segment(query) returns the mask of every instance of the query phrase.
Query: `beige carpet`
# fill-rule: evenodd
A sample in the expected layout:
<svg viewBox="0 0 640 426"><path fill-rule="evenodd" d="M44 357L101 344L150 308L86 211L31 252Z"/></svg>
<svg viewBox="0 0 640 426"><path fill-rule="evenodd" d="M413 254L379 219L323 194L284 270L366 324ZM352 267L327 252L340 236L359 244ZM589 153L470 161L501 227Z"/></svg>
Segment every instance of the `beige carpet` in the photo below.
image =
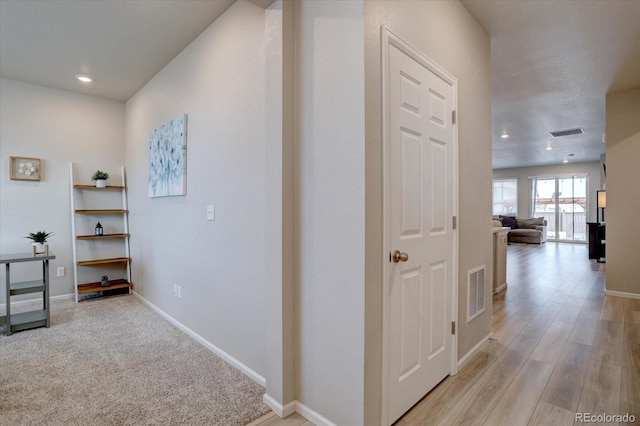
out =
<svg viewBox="0 0 640 426"><path fill-rule="evenodd" d="M76 303L71 300L53 301L51 309L52 327L21 331L8 336L0 333L0 425L244 425L268 412L269 408L262 403L263 388L176 328L133 296L128 295Z"/></svg>

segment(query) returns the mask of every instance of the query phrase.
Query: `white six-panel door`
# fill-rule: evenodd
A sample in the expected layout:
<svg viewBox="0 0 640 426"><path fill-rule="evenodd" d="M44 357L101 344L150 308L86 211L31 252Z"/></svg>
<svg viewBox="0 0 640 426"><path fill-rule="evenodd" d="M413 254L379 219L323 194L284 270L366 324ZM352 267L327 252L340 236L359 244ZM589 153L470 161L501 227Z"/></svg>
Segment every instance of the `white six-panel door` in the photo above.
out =
<svg viewBox="0 0 640 426"><path fill-rule="evenodd" d="M390 42L387 47L385 81L386 135L386 191L387 215L386 220L389 261L387 293L388 321L387 327L388 381L388 423L392 423L451 372L453 343L452 329L452 297L454 288L455 238L453 226L454 198L454 132L452 118L455 88L451 81L447 81L425 66L424 62Z"/></svg>

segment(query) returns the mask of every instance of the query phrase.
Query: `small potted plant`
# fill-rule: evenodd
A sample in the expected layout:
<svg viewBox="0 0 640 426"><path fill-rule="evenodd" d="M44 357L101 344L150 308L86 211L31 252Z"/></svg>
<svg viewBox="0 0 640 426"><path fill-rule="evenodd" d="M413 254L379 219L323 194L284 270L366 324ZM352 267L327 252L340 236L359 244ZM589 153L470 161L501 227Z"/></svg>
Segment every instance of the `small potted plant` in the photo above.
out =
<svg viewBox="0 0 640 426"><path fill-rule="evenodd" d="M32 240L32 246L33 254L35 255L39 253L43 253L48 255L49 249L47 239L54 234L53 232L39 231L35 233L30 233L25 238Z"/></svg>
<svg viewBox="0 0 640 426"><path fill-rule="evenodd" d="M106 181L109 177L109 173L100 170L96 170L98 171L94 172L91 178L93 180L96 182L96 187L101 188L102 188L106 187Z"/></svg>
<svg viewBox="0 0 640 426"><path fill-rule="evenodd" d="M102 287L106 287L109 286L108 276L106 275L102 275L101 278L101 285Z"/></svg>

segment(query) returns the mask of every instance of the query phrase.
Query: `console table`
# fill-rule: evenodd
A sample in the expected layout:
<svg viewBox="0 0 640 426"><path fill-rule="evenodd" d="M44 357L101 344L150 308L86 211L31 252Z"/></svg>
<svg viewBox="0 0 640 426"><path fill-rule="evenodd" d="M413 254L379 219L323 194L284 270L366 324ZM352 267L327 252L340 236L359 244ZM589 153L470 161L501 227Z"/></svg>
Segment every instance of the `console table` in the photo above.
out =
<svg viewBox="0 0 640 426"><path fill-rule="evenodd" d="M11 334L15 331L19 331L42 326L50 327L49 276L49 260L55 259L55 255L51 253L47 255L34 255L31 253L20 253L16 254L0 254L0 264L6 264L5 286L6 302L6 316L0 316L0 325L5 324L7 336ZM21 263L24 262L42 262L42 280L18 282L11 282L10 265L13 263ZM43 309L13 314L11 312L11 296L30 293L42 293L43 301Z"/></svg>
<svg viewBox="0 0 640 426"><path fill-rule="evenodd" d="M606 228L605 223L588 222L588 245L589 259L596 259L600 263L605 263L605 246Z"/></svg>

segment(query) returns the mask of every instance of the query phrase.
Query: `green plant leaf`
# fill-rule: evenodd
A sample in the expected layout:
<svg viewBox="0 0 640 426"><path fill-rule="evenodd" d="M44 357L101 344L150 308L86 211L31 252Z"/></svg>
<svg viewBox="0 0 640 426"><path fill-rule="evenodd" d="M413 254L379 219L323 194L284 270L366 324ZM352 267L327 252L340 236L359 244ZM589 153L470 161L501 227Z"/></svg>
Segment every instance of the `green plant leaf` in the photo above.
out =
<svg viewBox="0 0 640 426"><path fill-rule="evenodd" d="M94 172L91 178L93 180L105 180L109 178L109 174L106 172L100 170L96 170L98 171Z"/></svg>
<svg viewBox="0 0 640 426"><path fill-rule="evenodd" d="M39 231L35 233L28 233L30 234L24 238L26 238L32 240L33 242L40 243L42 244L46 242L48 238L54 234L53 232Z"/></svg>

